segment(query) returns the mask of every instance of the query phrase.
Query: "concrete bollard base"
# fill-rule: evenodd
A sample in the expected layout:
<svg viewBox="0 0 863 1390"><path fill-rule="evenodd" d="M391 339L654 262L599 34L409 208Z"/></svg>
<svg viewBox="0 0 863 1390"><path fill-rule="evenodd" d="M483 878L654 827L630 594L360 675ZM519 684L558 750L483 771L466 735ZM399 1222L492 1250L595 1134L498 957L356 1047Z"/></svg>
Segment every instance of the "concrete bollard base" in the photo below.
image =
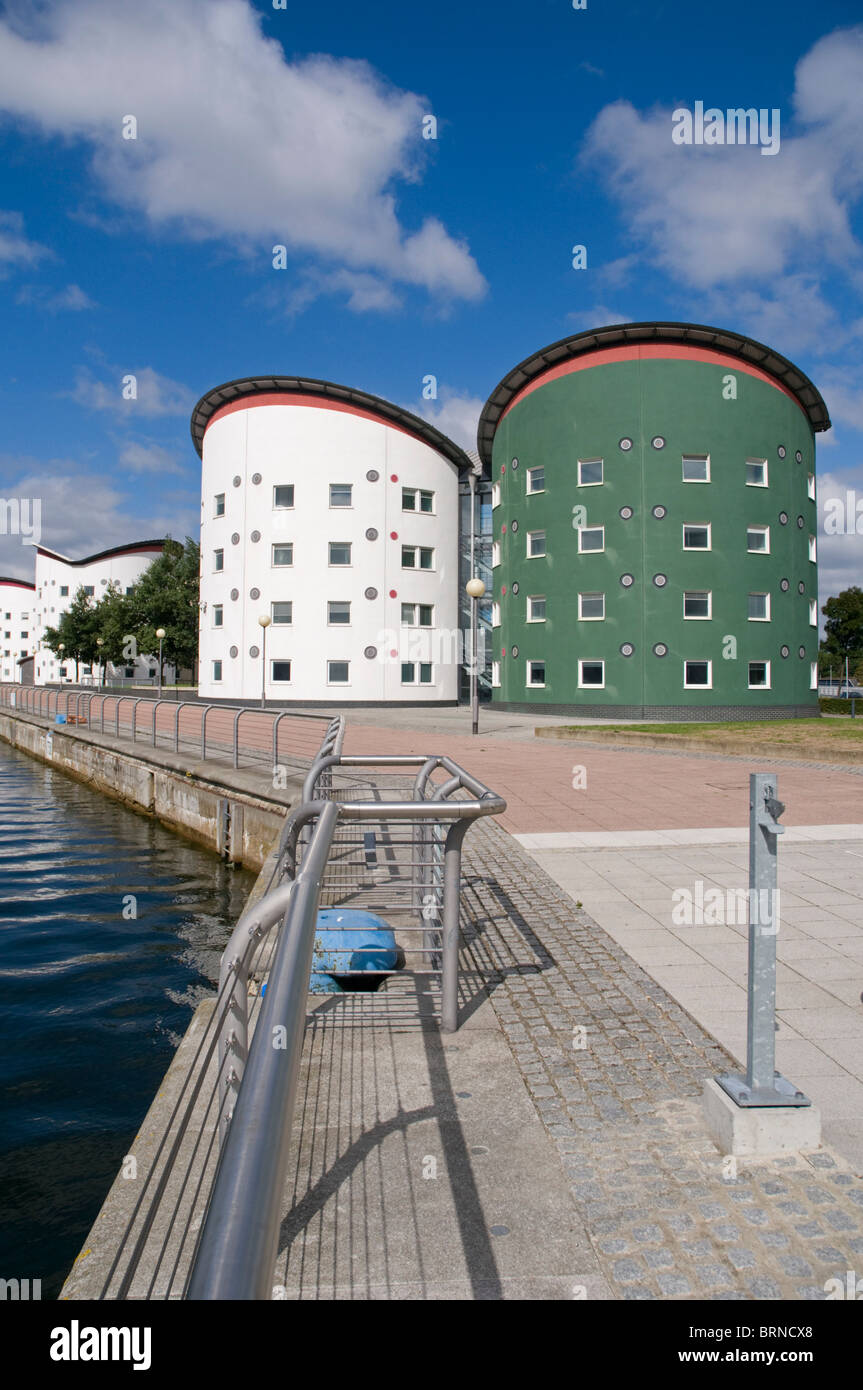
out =
<svg viewBox="0 0 863 1390"><path fill-rule="evenodd" d="M710 1135L722 1153L735 1156L768 1157L819 1148L821 1141L821 1115L816 1106L770 1106L746 1108L739 1106L712 1078L704 1082L702 1097L703 1112Z"/></svg>

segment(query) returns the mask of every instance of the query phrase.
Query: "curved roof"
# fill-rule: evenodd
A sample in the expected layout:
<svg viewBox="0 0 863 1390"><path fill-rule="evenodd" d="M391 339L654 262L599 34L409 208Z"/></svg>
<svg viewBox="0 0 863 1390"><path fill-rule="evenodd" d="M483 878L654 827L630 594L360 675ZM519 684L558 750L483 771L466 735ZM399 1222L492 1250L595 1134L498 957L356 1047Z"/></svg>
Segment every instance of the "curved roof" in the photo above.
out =
<svg viewBox="0 0 863 1390"><path fill-rule="evenodd" d="M225 405L262 394L313 395L368 412L422 440L462 469L470 468L470 462L465 452L429 422L388 401L365 392L322 380L287 376L267 376L234 380L214 388L203 395L194 408L191 419L191 436L198 455L202 456L204 433L213 416Z"/></svg>
<svg viewBox="0 0 863 1390"><path fill-rule="evenodd" d="M29 581L25 581L19 578L13 577L9 577L0 575L0 585L10 585L35 590L35 584Z"/></svg>
<svg viewBox="0 0 863 1390"><path fill-rule="evenodd" d="M75 560L42 546L37 547L37 553L62 562L71 566L83 566L104 559L124 554L156 549L162 550L164 546L164 538L129 543L105 550L83 558Z"/></svg>
<svg viewBox="0 0 863 1390"><path fill-rule="evenodd" d="M632 344L665 343L707 348L739 358L768 374L797 400L807 417L814 432L830 429L830 420L826 405L813 383L787 359L762 343L732 331L702 325L672 322L642 322L611 325L564 338L534 353L509 372L490 395L481 415L478 430L478 449L485 463L490 464L493 438L500 419L524 387L548 370L568 360L605 348Z"/></svg>

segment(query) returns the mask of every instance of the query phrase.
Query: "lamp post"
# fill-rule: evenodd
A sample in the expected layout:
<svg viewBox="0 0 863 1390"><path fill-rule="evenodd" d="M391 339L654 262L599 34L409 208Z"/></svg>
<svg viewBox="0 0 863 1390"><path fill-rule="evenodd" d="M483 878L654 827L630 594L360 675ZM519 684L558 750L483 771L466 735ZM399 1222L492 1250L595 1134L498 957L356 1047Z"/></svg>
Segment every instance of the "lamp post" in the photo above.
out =
<svg viewBox="0 0 863 1390"><path fill-rule="evenodd" d="M266 689L266 637L267 629L271 622L271 618L269 614L260 614L258 617L258 622L262 629L262 681L261 708L265 709Z"/></svg>
<svg viewBox="0 0 863 1390"><path fill-rule="evenodd" d="M160 627L156 629L155 635L159 638L158 678L158 698L162 699L162 648L163 640L166 634L166 630Z"/></svg>
<svg viewBox="0 0 863 1390"><path fill-rule="evenodd" d="M102 652L101 650L104 644L102 637L96 637L97 652L100 668L100 684L104 689L105 679L105 667L102 658Z"/></svg>
<svg viewBox="0 0 863 1390"><path fill-rule="evenodd" d="M485 583L477 577L473 577L465 584L465 590L471 600L471 639L470 690L472 721L472 734L477 736L479 713L477 656L478 642L478 600L485 595Z"/></svg>
<svg viewBox="0 0 863 1390"><path fill-rule="evenodd" d="M63 668L63 653L65 650L65 644L61 642L58 645L58 654L60 665L59 677L62 684L64 666Z"/></svg>

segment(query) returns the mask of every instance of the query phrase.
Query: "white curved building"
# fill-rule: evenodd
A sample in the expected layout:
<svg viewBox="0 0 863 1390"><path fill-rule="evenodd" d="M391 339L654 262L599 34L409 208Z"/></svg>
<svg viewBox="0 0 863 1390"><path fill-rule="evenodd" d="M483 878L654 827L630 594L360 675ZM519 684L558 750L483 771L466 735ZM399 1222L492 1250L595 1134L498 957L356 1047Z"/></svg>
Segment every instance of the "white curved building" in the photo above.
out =
<svg viewBox="0 0 863 1390"><path fill-rule="evenodd" d="M0 671L0 681L16 683L22 680L21 660L32 655L35 640L33 634L35 587L33 583L10 577L0 577Z"/></svg>
<svg viewBox="0 0 863 1390"><path fill-rule="evenodd" d="M41 546L37 547L35 573L35 641L31 649L36 651L34 679L37 685L55 683L63 679L75 680L75 665L67 659L63 663L41 641L46 628L56 627L61 615L70 605L80 587L91 597L98 600L112 581L119 585L121 592L127 593L154 560L162 554L164 542L158 539L137 542L109 549L76 561ZM109 663L108 679L122 678L141 683L157 683L156 660L140 655L126 664L115 666ZM99 679L99 668L92 669L84 665L78 673L84 680Z"/></svg>
<svg viewBox="0 0 863 1390"><path fill-rule="evenodd" d="M472 468L465 453L427 422L379 398L330 383L285 377L239 380L208 391L192 413L192 437L203 463L202 482L199 691L205 699L260 700L264 688L268 701L318 704L453 703L457 700L460 653L458 586L459 478ZM265 673L261 616L268 617Z"/></svg>

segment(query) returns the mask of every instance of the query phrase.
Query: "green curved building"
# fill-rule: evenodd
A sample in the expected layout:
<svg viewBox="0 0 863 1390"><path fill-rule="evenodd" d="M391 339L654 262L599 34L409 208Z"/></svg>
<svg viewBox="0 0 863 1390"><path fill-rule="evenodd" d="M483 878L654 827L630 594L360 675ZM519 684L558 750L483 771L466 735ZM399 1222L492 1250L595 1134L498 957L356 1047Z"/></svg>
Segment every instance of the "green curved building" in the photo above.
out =
<svg viewBox="0 0 863 1390"><path fill-rule="evenodd" d="M479 450L493 480L493 703L499 707L620 718L763 719L816 714L818 614L814 435L831 424L818 390L793 364L763 345L732 332L691 324L645 323L618 325L567 338L537 353L510 372L488 399L479 424Z"/></svg>

